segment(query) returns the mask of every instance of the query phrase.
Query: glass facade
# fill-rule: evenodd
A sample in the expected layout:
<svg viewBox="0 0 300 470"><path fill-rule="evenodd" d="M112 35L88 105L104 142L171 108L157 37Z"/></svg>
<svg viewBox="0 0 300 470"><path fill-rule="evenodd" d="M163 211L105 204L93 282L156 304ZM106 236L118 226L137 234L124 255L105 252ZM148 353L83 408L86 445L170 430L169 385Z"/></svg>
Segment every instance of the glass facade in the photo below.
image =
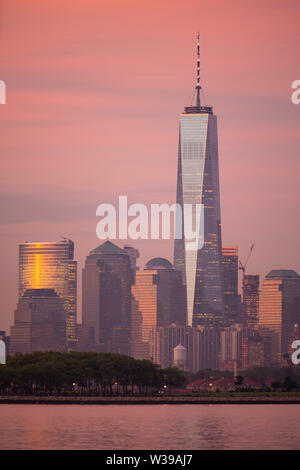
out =
<svg viewBox="0 0 300 470"><path fill-rule="evenodd" d="M187 294L188 325L193 326L200 325L215 326L223 323L223 296L220 206L218 156L217 119L210 107L195 106L186 108L180 119L177 186L177 204L181 205L183 216L183 228L187 221L185 204L192 204L192 213L193 227L200 227L196 232L196 243L190 243L185 233L182 239L175 239L174 256L174 268L182 271ZM196 219L196 204L201 204L204 209L202 213L200 223Z"/></svg>
<svg viewBox="0 0 300 470"><path fill-rule="evenodd" d="M264 338L266 345L265 365L272 366L277 366L282 364L284 355L288 353L289 349L289 340L293 333L295 324L299 324L300 318L300 277L295 271L289 270L272 270L266 277L262 284L259 300L259 329L260 335Z"/></svg>
<svg viewBox="0 0 300 470"><path fill-rule="evenodd" d="M76 340L77 274L77 262L73 260L74 254L74 243L70 240L63 240L59 242L24 243L19 245L19 297L21 298L27 289L54 289L62 300L67 315L66 330L68 348L71 349L75 348Z"/></svg>

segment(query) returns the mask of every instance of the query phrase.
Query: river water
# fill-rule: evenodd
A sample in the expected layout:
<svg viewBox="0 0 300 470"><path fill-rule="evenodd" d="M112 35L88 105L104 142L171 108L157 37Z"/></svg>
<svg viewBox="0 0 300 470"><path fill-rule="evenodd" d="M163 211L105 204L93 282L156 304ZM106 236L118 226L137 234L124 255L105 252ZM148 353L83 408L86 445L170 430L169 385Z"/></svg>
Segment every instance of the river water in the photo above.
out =
<svg viewBox="0 0 300 470"><path fill-rule="evenodd" d="M0 449L113 449L117 450L134 449L176 449L300 449L300 405L189 405L44 405L0 404Z"/></svg>

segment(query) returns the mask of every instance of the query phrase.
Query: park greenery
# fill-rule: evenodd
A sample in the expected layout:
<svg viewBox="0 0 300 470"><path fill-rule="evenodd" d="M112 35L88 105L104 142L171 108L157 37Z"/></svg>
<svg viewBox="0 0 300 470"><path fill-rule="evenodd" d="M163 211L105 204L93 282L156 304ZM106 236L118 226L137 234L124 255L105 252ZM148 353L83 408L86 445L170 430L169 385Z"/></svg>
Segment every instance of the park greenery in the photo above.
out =
<svg viewBox="0 0 300 470"><path fill-rule="evenodd" d="M117 354L89 352L70 352L66 353L52 352L36 352L24 354L19 353L12 356L8 356L6 365L0 365L0 395L69 395L92 396L133 396L150 395L162 393L171 395L177 388L177 392L188 394L192 392L182 390L186 384L196 379L208 379L212 381L224 378L233 378L233 371L213 371L209 369L199 371L195 374L184 372L175 367L163 369L158 365L146 360L137 360L131 357ZM247 394L247 390L243 385L244 378L250 378L261 384L261 392L297 392L300 388L300 367L267 368L263 367L252 367L243 371L239 371L239 375L235 379L235 392L242 391ZM260 393L257 389L255 393Z"/></svg>
<svg viewBox="0 0 300 470"><path fill-rule="evenodd" d="M184 385L186 379L182 371L174 367L162 369L157 365L147 360L136 360L130 357L117 354L86 352L70 352L66 353L52 352L34 352L25 354L16 354L7 358L7 364L0 366L0 394L17 395L45 394L64 395L68 394L109 396L116 395L148 395L165 387L169 389Z"/></svg>

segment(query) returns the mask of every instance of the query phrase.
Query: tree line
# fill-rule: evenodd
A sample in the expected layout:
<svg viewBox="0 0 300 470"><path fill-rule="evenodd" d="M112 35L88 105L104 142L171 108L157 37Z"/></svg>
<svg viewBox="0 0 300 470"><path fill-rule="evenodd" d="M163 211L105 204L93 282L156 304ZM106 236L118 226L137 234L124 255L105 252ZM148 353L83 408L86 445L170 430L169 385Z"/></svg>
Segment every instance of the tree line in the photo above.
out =
<svg viewBox="0 0 300 470"><path fill-rule="evenodd" d="M114 395L146 395L155 392L164 387L168 389L184 385L186 380L184 373L179 369L172 367L165 369L147 360L137 360L131 357L117 354L86 352L70 352L66 353L54 352L35 352L24 354L18 353L12 356L8 356L6 365L0 365L0 394L17 395L68 394L109 396Z"/></svg>

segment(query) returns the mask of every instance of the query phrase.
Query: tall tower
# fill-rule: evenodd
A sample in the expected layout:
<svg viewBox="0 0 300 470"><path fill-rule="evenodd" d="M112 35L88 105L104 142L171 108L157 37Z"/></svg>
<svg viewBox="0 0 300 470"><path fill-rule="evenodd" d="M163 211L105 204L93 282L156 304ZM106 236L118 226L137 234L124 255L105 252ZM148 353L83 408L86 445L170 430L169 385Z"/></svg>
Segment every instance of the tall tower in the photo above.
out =
<svg viewBox="0 0 300 470"><path fill-rule="evenodd" d="M243 279L243 326L249 328L255 328L258 323L259 299L259 275L250 275L244 274Z"/></svg>
<svg viewBox="0 0 300 470"><path fill-rule="evenodd" d="M101 245L90 251L86 259L82 274L82 321L84 333L87 335L89 344L97 350L103 352L117 353L129 355L130 351L130 325L131 303L131 286L134 281L134 271L131 267L130 257L127 251L122 249L108 240Z"/></svg>
<svg viewBox="0 0 300 470"><path fill-rule="evenodd" d="M223 247L222 250L223 278L224 311L224 313L226 326L230 326L238 321L238 310L239 306L238 289L238 251L237 247Z"/></svg>
<svg viewBox="0 0 300 470"><path fill-rule="evenodd" d="M217 118L213 113L213 107L201 105L200 96L200 46L198 34L197 56L196 106L187 106L180 117L178 159L177 192L177 204L181 206L183 218L183 234L182 238L175 239L174 254L174 268L182 271L187 293L188 324L195 326L199 324L215 326L220 325L223 321L222 255L219 181L218 154ZM188 203L191 209L192 219L197 228L196 243L191 243L184 230L188 214ZM201 218L196 209L196 205L202 205ZM176 216L180 216L179 211Z"/></svg>
<svg viewBox="0 0 300 470"><path fill-rule="evenodd" d="M77 299L77 261L74 260L74 244L72 240L63 239L62 241L56 242L27 242L19 245L19 299L29 289L54 289L57 295L62 299L64 308L67 316L66 321L66 332L68 349L75 349L76 343L76 321Z"/></svg>

